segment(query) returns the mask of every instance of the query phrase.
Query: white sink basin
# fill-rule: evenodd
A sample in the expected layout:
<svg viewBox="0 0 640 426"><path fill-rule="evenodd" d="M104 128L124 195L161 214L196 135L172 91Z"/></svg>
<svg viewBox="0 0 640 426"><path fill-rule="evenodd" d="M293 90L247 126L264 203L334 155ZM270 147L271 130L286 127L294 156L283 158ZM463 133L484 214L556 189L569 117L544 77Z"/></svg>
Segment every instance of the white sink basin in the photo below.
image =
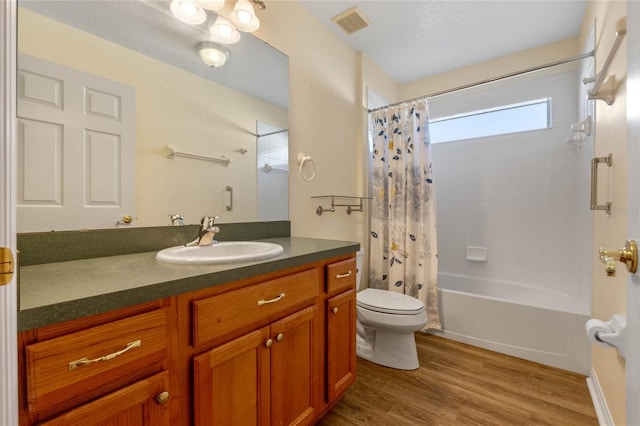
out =
<svg viewBox="0 0 640 426"><path fill-rule="evenodd" d="M262 260L280 255L284 250L282 246L274 243L246 241L232 241L230 242L222 242L209 246L191 246L193 247L180 246L172 247L161 250L156 255L157 260L163 262L177 264L214 264Z"/></svg>

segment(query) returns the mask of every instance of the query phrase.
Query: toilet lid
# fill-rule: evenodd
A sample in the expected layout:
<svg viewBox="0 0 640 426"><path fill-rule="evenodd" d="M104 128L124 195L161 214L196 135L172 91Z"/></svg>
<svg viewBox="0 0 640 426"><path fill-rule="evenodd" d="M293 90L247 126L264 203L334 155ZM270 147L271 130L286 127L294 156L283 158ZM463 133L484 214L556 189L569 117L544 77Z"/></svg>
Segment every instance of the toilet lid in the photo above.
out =
<svg viewBox="0 0 640 426"><path fill-rule="evenodd" d="M402 315L410 315L420 313L424 311L424 305L420 300L404 294L391 291L369 288L357 293L357 305L363 308L378 312Z"/></svg>

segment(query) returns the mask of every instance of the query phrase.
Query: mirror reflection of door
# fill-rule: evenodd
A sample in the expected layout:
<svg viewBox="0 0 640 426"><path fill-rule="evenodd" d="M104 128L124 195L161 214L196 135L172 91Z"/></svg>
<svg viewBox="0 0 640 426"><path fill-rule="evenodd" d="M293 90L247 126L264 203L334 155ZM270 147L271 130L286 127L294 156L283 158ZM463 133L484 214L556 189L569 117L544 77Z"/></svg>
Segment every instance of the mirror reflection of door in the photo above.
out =
<svg viewBox="0 0 640 426"><path fill-rule="evenodd" d="M257 132L257 165L258 171L257 175L258 199L258 220L264 221L275 220L288 220L288 129L284 129L268 123L257 121L256 126Z"/></svg>

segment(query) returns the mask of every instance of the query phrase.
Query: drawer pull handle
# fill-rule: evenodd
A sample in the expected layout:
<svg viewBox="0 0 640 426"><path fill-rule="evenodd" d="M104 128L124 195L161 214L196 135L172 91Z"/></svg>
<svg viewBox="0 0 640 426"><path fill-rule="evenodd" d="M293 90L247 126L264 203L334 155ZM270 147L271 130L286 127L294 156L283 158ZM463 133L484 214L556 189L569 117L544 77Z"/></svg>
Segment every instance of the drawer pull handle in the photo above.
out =
<svg viewBox="0 0 640 426"><path fill-rule="evenodd" d="M273 345L273 341L272 339L268 339L265 343L265 345L268 349L269 348Z"/></svg>
<svg viewBox="0 0 640 426"><path fill-rule="evenodd" d="M263 304L268 304L277 302L281 300L285 297L285 293L280 293L278 296L272 299L268 300L259 300L257 303L258 306L265 305Z"/></svg>
<svg viewBox="0 0 640 426"><path fill-rule="evenodd" d="M332 310L333 314L337 314L339 310L338 307L333 307Z"/></svg>
<svg viewBox="0 0 640 426"><path fill-rule="evenodd" d="M133 348L141 346L141 340L136 340L136 341L128 343L127 346L123 349L114 353L93 359L84 358L74 361L70 362L68 366L69 370L73 370L81 366L97 362L103 361L107 361L115 358L118 356L123 354Z"/></svg>
<svg viewBox="0 0 640 426"><path fill-rule="evenodd" d="M352 272L350 269L349 271L343 274L338 274L334 277L337 279L345 278L351 276Z"/></svg>
<svg viewBox="0 0 640 426"><path fill-rule="evenodd" d="M280 334L278 334L276 338L277 342L281 342L284 338L284 336L281 332Z"/></svg>

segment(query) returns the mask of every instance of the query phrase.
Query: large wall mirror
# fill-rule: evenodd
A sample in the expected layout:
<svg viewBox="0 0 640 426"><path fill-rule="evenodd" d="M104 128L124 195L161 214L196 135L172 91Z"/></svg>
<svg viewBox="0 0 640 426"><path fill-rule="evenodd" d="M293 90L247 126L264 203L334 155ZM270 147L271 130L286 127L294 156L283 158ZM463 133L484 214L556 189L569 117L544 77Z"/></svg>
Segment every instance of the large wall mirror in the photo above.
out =
<svg viewBox="0 0 640 426"><path fill-rule="evenodd" d="M131 1L109 0L42 1L24 0L18 2L18 232L108 228L118 226L169 226L171 214L182 214L185 224L198 223L203 215L218 215L220 223L288 219L288 57L249 33L242 33L239 43L225 46L230 54L224 66L213 68L202 63L195 46L207 39L208 27L217 16L211 11L206 23L195 27L182 23L170 13L169 1ZM127 215L134 217L130 225L121 219Z"/></svg>

